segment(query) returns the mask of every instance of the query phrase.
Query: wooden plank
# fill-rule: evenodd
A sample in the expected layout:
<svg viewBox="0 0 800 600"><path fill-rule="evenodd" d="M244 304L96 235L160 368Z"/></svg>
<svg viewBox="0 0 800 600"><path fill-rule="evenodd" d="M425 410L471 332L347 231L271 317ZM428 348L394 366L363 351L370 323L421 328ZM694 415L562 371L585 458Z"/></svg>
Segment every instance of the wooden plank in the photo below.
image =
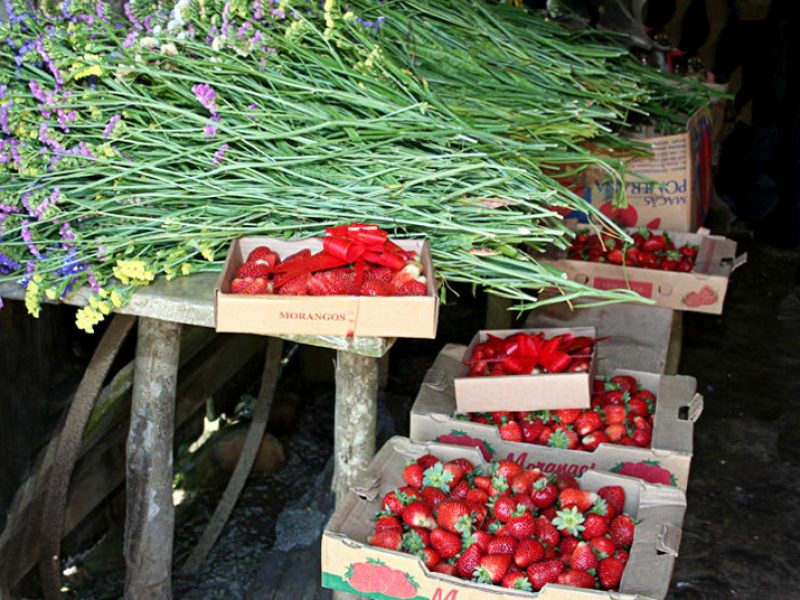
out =
<svg viewBox="0 0 800 600"><path fill-rule="evenodd" d="M129 434L127 444L127 499L124 544L124 554L126 562L125 598L132 600L170 600L172 596L171 585L171 572L174 529L174 505L172 500L174 419L179 359L179 324L144 318L139 323Z"/></svg>

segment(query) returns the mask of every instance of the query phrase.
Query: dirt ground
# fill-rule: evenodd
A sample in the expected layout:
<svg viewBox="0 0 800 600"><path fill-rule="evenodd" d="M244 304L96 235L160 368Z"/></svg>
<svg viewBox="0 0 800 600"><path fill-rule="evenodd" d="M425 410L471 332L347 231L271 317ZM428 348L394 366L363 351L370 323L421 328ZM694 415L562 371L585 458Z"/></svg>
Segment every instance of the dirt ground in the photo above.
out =
<svg viewBox="0 0 800 600"><path fill-rule="evenodd" d="M800 520L795 500L800 490L800 355L796 346L800 331L800 303L795 280L800 255L744 240L741 247L750 254L747 266L736 272L722 317L686 314L680 373L697 377L706 408L695 429L695 450L683 539L668 599L677 600L740 598L792 599L800 597L800 575L796 569L800 540L796 534ZM286 598L287 557L315 556L319 533L333 506L329 492L333 426L333 389L329 382L307 383L308 359L287 371L287 383L303 384L302 411L294 430L279 435L287 451L287 465L276 473L252 476L223 535L197 575L175 577L175 597L189 599ZM484 308L480 302L467 297L444 307L437 341L400 340L392 351L389 384L379 398L379 444L392 435L408 433L408 413L423 376L439 349L447 342L467 343L470 333L480 327ZM174 564L179 565L191 549L223 490L206 490L190 507L179 511ZM117 566L96 574L69 595L74 598L115 598L121 594L122 573ZM328 592L317 591L314 576L309 572L304 597L328 598ZM330 367L325 354L310 358Z"/></svg>

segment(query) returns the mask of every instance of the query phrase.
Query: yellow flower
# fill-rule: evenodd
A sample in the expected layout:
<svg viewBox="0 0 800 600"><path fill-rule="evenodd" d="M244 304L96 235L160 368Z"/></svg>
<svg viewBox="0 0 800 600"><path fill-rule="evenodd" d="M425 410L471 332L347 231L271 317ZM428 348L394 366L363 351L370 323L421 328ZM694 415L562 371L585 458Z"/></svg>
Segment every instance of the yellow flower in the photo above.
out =
<svg viewBox="0 0 800 600"><path fill-rule="evenodd" d="M147 283L153 280L155 275L152 271L148 269L146 263L141 260L129 260L119 259L117 264L113 269L114 276L125 284L127 284L133 281L137 283Z"/></svg>
<svg viewBox="0 0 800 600"><path fill-rule="evenodd" d="M105 143L101 145L100 149L105 157L112 157L114 156L114 152L109 143ZM119 182L115 179L115 183Z"/></svg>
<svg viewBox="0 0 800 600"><path fill-rule="evenodd" d="M45 294L48 299L52 300L56 298L57 293L56 289L51 287L45 290Z"/></svg>
<svg viewBox="0 0 800 600"><path fill-rule="evenodd" d="M102 315L90 306L86 306L77 311L76 316L76 324L78 328L88 333L94 333L93 327L103 319Z"/></svg>
<svg viewBox="0 0 800 600"><path fill-rule="evenodd" d="M191 264L189 263L183 263L181 266L181 272L185 277L193 272L193 268Z"/></svg>
<svg viewBox="0 0 800 600"><path fill-rule="evenodd" d="M213 262L214 258L214 253L212 249L207 247L203 247L200 251L201 256L210 262Z"/></svg>
<svg viewBox="0 0 800 600"><path fill-rule="evenodd" d="M25 305L29 314L36 318L39 316L41 307L40 302L40 288L35 280L31 280L27 286L25 294Z"/></svg>
<svg viewBox="0 0 800 600"><path fill-rule="evenodd" d="M110 299L112 303L115 308L120 308L123 302L122 298L116 290L112 290L110 294Z"/></svg>
<svg viewBox="0 0 800 600"><path fill-rule="evenodd" d="M94 75L100 77L103 73L102 68L98 65L94 65L83 68L82 70L73 73L73 79L77 80Z"/></svg>

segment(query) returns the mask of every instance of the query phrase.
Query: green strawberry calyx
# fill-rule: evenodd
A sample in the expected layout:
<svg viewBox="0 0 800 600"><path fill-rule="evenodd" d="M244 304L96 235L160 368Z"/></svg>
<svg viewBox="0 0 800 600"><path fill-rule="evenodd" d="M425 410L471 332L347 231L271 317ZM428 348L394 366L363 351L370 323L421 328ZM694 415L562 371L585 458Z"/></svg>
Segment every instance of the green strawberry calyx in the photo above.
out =
<svg viewBox="0 0 800 600"><path fill-rule="evenodd" d="M450 491L450 484L453 480L453 475L450 471L445 471L442 463L438 463L424 471L423 486L428 487L436 488L446 493Z"/></svg>
<svg viewBox="0 0 800 600"><path fill-rule="evenodd" d="M583 525L585 518L575 505L569 509L557 511L556 518L553 519L552 524L558 529L566 532L575 537L586 528Z"/></svg>

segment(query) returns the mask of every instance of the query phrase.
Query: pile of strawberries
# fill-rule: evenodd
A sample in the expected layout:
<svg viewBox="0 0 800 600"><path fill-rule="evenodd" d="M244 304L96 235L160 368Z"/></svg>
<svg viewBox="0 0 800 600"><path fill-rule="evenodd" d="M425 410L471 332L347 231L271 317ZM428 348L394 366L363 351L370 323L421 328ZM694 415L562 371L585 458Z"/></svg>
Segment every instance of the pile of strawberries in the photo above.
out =
<svg viewBox="0 0 800 600"><path fill-rule="evenodd" d="M607 486L593 492L582 490L572 476L547 477L537 469L525 470L514 461L504 460L491 464L489 473L481 473L466 458L443 462L428 453L408 465L402 475L406 485L385 494L369 544L419 556L430 571L518 590L537 591L550 582L583 588L613 590L618 588L634 537L634 520L624 513L625 493L621 486Z"/></svg>
<svg viewBox="0 0 800 600"><path fill-rule="evenodd" d="M579 233L567 252L570 259L598 262L669 271L690 272L694 267L698 251L697 246L687 244L677 247L666 232L660 233L652 232L642 227L638 232L632 234L633 244L626 244L609 234L599 234Z"/></svg>
<svg viewBox="0 0 800 600"><path fill-rule="evenodd" d="M535 334L520 332L503 338L489 334L487 340L474 346L472 353L467 362L469 366L468 377L572 372L573 373L589 372L594 345L600 340L583 336L575 336L569 333L547 339L543 333Z"/></svg>
<svg viewBox="0 0 800 600"><path fill-rule="evenodd" d="M282 260L277 253L264 245L251 251L245 263L238 267L235 278L231 281L230 292L236 294L275 294L297 296L353 295L372 296L421 296L427 293L426 281L420 262L409 261L398 271L385 266L377 266L366 262L313 272L303 270L298 271L275 272L276 267L284 268L312 258L311 250L305 249Z"/></svg>
<svg viewBox="0 0 800 600"><path fill-rule="evenodd" d="M655 414L656 396L651 392L642 388L634 377L625 374L612 377L595 379L590 409L571 409L530 412L516 412L500 411L455 415L474 422L497 425L502 439L509 441L530 443L564 449L594 451L601 442L650 448Z"/></svg>

